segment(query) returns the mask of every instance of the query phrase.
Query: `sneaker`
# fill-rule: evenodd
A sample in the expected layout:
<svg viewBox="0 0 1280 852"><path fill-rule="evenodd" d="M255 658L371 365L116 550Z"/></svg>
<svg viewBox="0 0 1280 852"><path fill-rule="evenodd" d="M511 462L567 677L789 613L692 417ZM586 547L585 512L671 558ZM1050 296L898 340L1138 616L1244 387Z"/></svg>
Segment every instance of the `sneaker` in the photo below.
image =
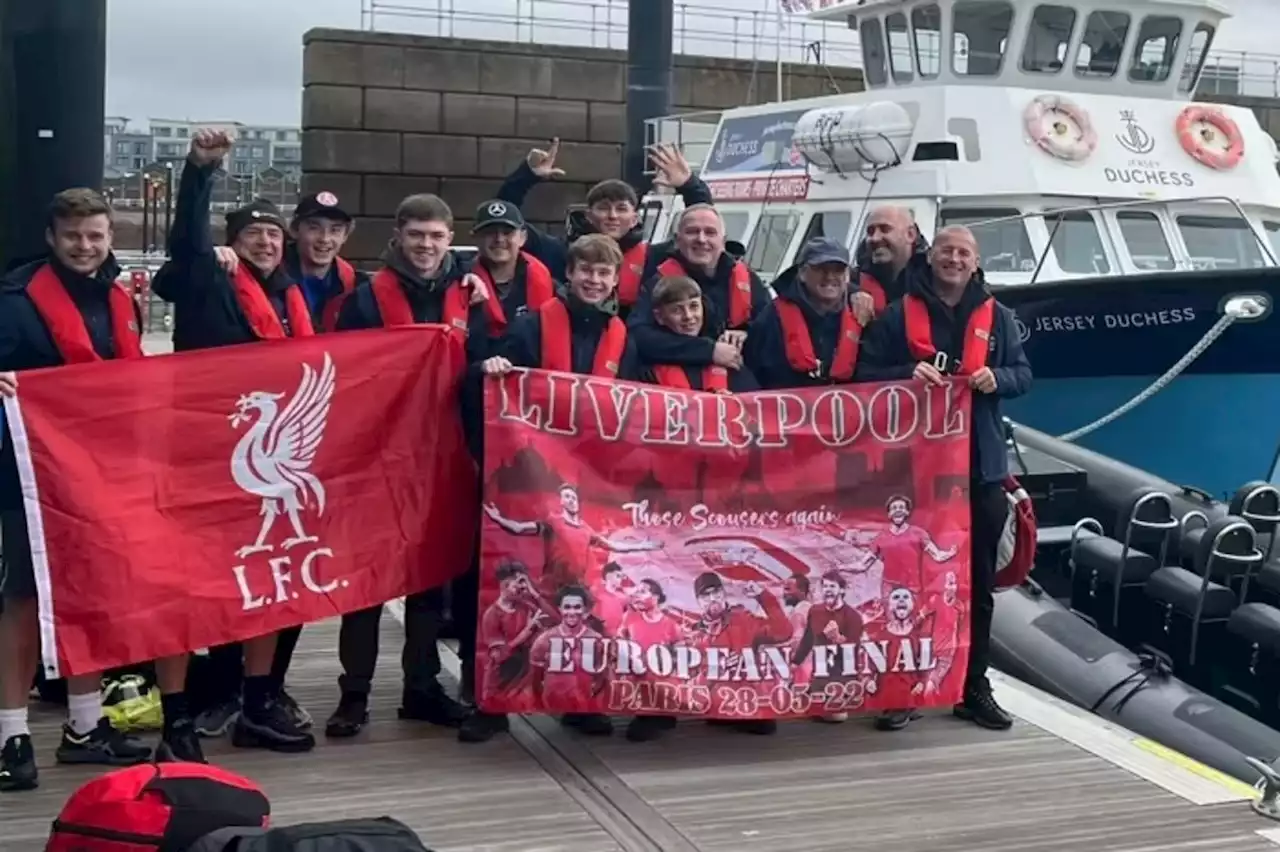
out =
<svg viewBox="0 0 1280 852"><path fill-rule="evenodd" d="M246 709L239 716L232 731L232 744L238 748L257 748L286 753L310 752L315 746L315 740L311 733L299 727L292 715L280 703L272 702L266 706L256 711Z"/></svg>
<svg viewBox="0 0 1280 852"><path fill-rule="evenodd" d="M200 736L208 738L220 737L226 734L236 722L241 712L241 703L238 698L208 709L196 716L194 727L196 733Z"/></svg>
<svg viewBox="0 0 1280 852"><path fill-rule="evenodd" d="M847 722L849 718L848 712L837 712L814 717L814 721L829 724L841 724Z"/></svg>
<svg viewBox="0 0 1280 852"><path fill-rule="evenodd" d="M966 688L964 700L953 708L953 712L956 717L972 722L981 727L992 730L1009 730L1013 724L1013 718L996 703L989 683L984 679L980 684Z"/></svg>
<svg viewBox="0 0 1280 852"><path fill-rule="evenodd" d="M917 710L887 710L875 719L875 728L882 731L897 731L905 729L911 722L920 719L921 715Z"/></svg>
<svg viewBox="0 0 1280 852"><path fill-rule="evenodd" d="M93 730L86 734L78 734L67 725L63 725L63 736L56 753L57 762L65 764L88 764L114 766L131 766L148 761L152 755L152 750L134 738L117 731L104 716Z"/></svg>
<svg viewBox="0 0 1280 852"><path fill-rule="evenodd" d="M628 725L625 733L626 739L632 742L645 742L658 739L665 733L677 727L677 719L672 716L637 716Z"/></svg>
<svg viewBox="0 0 1280 852"><path fill-rule="evenodd" d="M313 716L304 708L285 690L281 689L278 696L277 701L291 717L299 729L308 730L313 726Z"/></svg>
<svg viewBox="0 0 1280 852"><path fill-rule="evenodd" d="M158 762L172 762L207 763L200 741L193 724L188 721L179 721L165 728L154 759Z"/></svg>
<svg viewBox="0 0 1280 852"><path fill-rule="evenodd" d="M8 739L0 750L0 792L12 792L37 789L38 785L38 775L31 735L18 735Z"/></svg>
<svg viewBox="0 0 1280 852"><path fill-rule="evenodd" d="M344 693L341 698L338 706L326 722L325 731L326 736L332 738L349 738L358 735L369 721L368 696L360 693Z"/></svg>
<svg viewBox="0 0 1280 852"><path fill-rule="evenodd" d="M611 736L613 732L613 723L609 717L599 714L566 714L561 717L561 724L579 731L587 736Z"/></svg>
<svg viewBox="0 0 1280 852"><path fill-rule="evenodd" d="M480 743L490 741L496 734L509 732L510 728L508 715L502 714L491 714L476 710L463 721L458 731L458 738L460 742L469 743Z"/></svg>
<svg viewBox="0 0 1280 852"><path fill-rule="evenodd" d="M438 687L425 692L406 690L402 696L402 705L397 712L401 720L422 721L444 727L459 728L469 714L467 708L447 695L442 688Z"/></svg>

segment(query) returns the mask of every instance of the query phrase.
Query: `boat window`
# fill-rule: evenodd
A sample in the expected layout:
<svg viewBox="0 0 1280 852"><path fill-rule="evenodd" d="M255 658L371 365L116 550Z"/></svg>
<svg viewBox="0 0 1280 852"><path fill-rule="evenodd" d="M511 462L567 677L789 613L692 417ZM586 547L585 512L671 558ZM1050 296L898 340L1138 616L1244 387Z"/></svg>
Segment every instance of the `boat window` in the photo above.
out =
<svg viewBox="0 0 1280 852"><path fill-rule="evenodd" d="M743 241L748 236L746 232L750 219L750 214L743 212L734 212L730 213L721 213L724 224L725 240Z"/></svg>
<svg viewBox="0 0 1280 852"><path fill-rule="evenodd" d="M1058 265L1064 272L1076 274L1103 275L1110 273L1111 268L1095 218L1089 211L1073 211L1055 215L1049 210L1044 216L1046 229L1052 234L1051 247Z"/></svg>
<svg viewBox="0 0 1280 852"><path fill-rule="evenodd" d="M909 82L913 79L912 54L907 18L904 13L892 13L885 18L885 27L888 43L890 68L895 82Z"/></svg>
<svg viewBox="0 0 1280 852"><path fill-rule="evenodd" d="M1221 270L1257 268L1265 266L1256 236L1245 220L1231 217L1186 215L1177 217L1177 224L1193 265L1196 269Z"/></svg>
<svg viewBox="0 0 1280 852"><path fill-rule="evenodd" d="M1119 68L1131 19L1127 13L1115 11L1094 11L1087 20L1085 30L1076 58L1076 74L1085 77L1108 78L1115 76Z"/></svg>
<svg viewBox="0 0 1280 852"><path fill-rule="evenodd" d="M792 212L761 215L750 243L745 261L749 267L762 276L771 277L777 273L790 243L799 224L799 214Z"/></svg>
<svg viewBox="0 0 1280 852"><path fill-rule="evenodd" d="M938 4L931 4L913 9L911 13L911 22L914 39L918 74L924 78L938 77L941 69L942 47L942 16Z"/></svg>
<svg viewBox="0 0 1280 852"><path fill-rule="evenodd" d="M1148 16L1142 22L1134 52L1129 74L1130 81L1165 83L1170 77L1183 26L1181 19L1169 16Z"/></svg>
<svg viewBox="0 0 1280 852"><path fill-rule="evenodd" d="M661 239L666 235L659 235L655 233L663 212L663 205L661 201L654 200L643 203L641 211L641 223L645 241L654 242Z"/></svg>
<svg viewBox="0 0 1280 852"><path fill-rule="evenodd" d="M1027 72L1056 74L1062 70L1076 21L1076 11L1072 7L1057 5L1039 5L1034 11L1026 40L1021 66Z"/></svg>
<svg viewBox="0 0 1280 852"><path fill-rule="evenodd" d="M1181 75L1179 91L1183 93L1191 93L1196 87L1215 33L1215 29L1212 25L1202 22L1196 28L1191 38L1189 49Z"/></svg>
<svg viewBox="0 0 1280 852"><path fill-rule="evenodd" d="M1146 271L1174 270L1175 265L1170 248L1159 220L1153 213L1141 211L1124 211L1115 214L1124 242L1135 265L1139 270Z"/></svg>
<svg viewBox="0 0 1280 852"><path fill-rule="evenodd" d="M1272 253L1276 258L1280 258L1280 222L1270 221L1265 221L1263 224L1271 249Z"/></svg>
<svg viewBox="0 0 1280 852"><path fill-rule="evenodd" d="M1011 30L1014 15L1012 5L1004 0L957 0L953 12L953 70L957 75L988 77L996 76L1001 72L1007 40Z"/></svg>
<svg viewBox="0 0 1280 852"><path fill-rule="evenodd" d="M1035 269L1037 258L1031 247L1024 220L1005 218L1021 216L1021 211L1013 208L997 208L977 209L967 209L943 211L940 220L942 226L955 225L964 225L971 228L979 246L980 266L987 272L1002 272L1031 271ZM1004 219L998 222L980 224L993 219Z"/></svg>
<svg viewBox="0 0 1280 852"><path fill-rule="evenodd" d="M843 245L847 245L853 221L852 213L830 210L816 213L811 219L804 236L797 250L797 256L804 243L814 238L823 237L832 239Z"/></svg>
<svg viewBox="0 0 1280 852"><path fill-rule="evenodd" d="M867 87L880 87L886 85L888 77L884 39L880 18L871 17L862 21L860 28L860 35L863 57L864 77Z"/></svg>

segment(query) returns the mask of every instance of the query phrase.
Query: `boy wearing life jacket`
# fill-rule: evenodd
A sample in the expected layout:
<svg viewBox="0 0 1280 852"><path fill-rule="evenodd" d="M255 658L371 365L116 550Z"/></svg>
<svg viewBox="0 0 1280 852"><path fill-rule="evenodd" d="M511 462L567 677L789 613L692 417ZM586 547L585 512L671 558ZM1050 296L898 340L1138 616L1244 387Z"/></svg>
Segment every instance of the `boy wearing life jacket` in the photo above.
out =
<svg viewBox="0 0 1280 852"><path fill-rule="evenodd" d="M864 236L858 246L855 259L857 267L853 276L853 305L864 325L884 311L886 307L903 296L909 282L929 277L928 245L921 236L909 208L898 206L881 206L872 210L866 220Z"/></svg>
<svg viewBox="0 0 1280 852"><path fill-rule="evenodd" d="M639 198L634 188L623 180L611 179L596 184L587 194L585 212L580 220L573 220L567 238L552 237L535 228L528 228L526 251L543 262L556 280L565 280L568 247L578 238L587 234L599 233L614 239L624 255L617 290L620 313L624 318L638 300L648 260L648 247L639 218ZM563 177L566 172L558 166L560 142L554 138L547 150L532 149L522 164L508 177L499 190L498 197L519 207L524 206L528 192L540 183ZM674 187L688 206L713 203L709 187L693 175L689 164L679 149L672 145L659 145L650 149L650 158L657 171L655 183Z"/></svg>
<svg viewBox="0 0 1280 852"><path fill-rule="evenodd" d="M864 344L862 374L867 380L898 380L912 378L940 386L952 376L963 377L974 392L971 417L973 445L970 490L971 532L971 592L969 657L963 701L954 708L955 715L987 728L1001 730L1011 727L1011 717L995 702L987 676L997 547L1009 508L1003 482L1009 472L1000 400L1023 396L1031 386L1032 372L1018 336L1013 313L993 298L978 267L978 246L972 232L960 225L939 230L930 253L931 274L925 279L911 281L904 299L890 305L869 329ZM896 730L905 727L915 716L906 710L887 713L877 723L882 729Z"/></svg>
<svg viewBox="0 0 1280 852"><path fill-rule="evenodd" d="M317 331L306 297L289 273L284 260L287 223L273 203L259 199L226 215L226 242L239 258L232 269L225 268L213 246L209 215L215 172L232 147L232 139L223 131L201 130L193 137L187 167L183 169L169 241L171 261L167 273L152 282L155 293L174 306L174 351L187 351L262 341L313 336ZM275 633L244 642L243 708L234 724L233 745L287 752L309 751L315 740L307 730L309 716L281 691L280 681L271 675L278 641Z"/></svg>
<svg viewBox="0 0 1280 852"><path fill-rule="evenodd" d="M669 252L661 257L661 247L655 246L650 253L649 277L628 320L641 359L646 363L675 364L698 368L716 366L733 370L741 368L741 349L750 322L758 318L773 298L750 267L726 251L724 223L718 211L710 205L700 204L684 209L677 223L674 243L666 244ZM657 279L672 276L686 277L697 283L701 291L705 325L696 336L678 335L658 322L651 303L651 291Z"/></svg>
<svg viewBox="0 0 1280 852"><path fill-rule="evenodd" d="M470 270L487 285L490 298L484 303L490 337L497 338L504 336L511 322L528 312L535 310L555 297L555 283L546 265L524 249L528 235L526 223L518 207L508 202L496 199L482 203L475 212L473 232L479 253Z"/></svg>
<svg viewBox="0 0 1280 852"><path fill-rule="evenodd" d="M665 333L687 339L698 338L707 327L705 297L699 283L681 274L661 278L653 285L648 295L648 301L654 321ZM714 363L701 366L677 363L644 364L645 378L654 384L677 389L723 393L728 392L741 393L759 389L755 379L746 367L727 368ZM737 345L729 342L739 356ZM629 331L634 332L636 326L630 325Z"/></svg>
<svg viewBox="0 0 1280 852"><path fill-rule="evenodd" d="M567 258L567 287L553 300L517 319L511 326L501 348L503 354L486 359L478 372L488 376L504 375L516 367L538 368L613 379L638 380L640 368L625 323L617 317L614 296L624 255L614 240L599 233L581 237L570 246ZM508 729L507 717L476 711L463 724L459 739L468 742L483 742ZM613 731L610 718L596 714L571 714L562 718L565 724L592 735L607 735ZM473 419L479 416L480 402L472 402ZM472 450L482 457L483 449L478 440Z"/></svg>
<svg viewBox="0 0 1280 852"><path fill-rule="evenodd" d="M17 268L0 280L0 371L0 395L13 396L18 385L17 371L99 361L142 357L139 317L134 299L115 281L120 269L112 254L112 213L108 202L91 189L69 189L56 195L51 206L46 235L50 257ZM0 432L0 533L3 539L0 594L0 792L35 789L38 776L28 721L28 695L40 657L38 590L12 436ZM149 760L151 749L113 729L103 714L98 674L68 677L68 717L56 755L59 762L110 765L129 765ZM165 697L165 727L160 757L204 761L182 695L187 657L182 657L157 662L157 671Z"/></svg>

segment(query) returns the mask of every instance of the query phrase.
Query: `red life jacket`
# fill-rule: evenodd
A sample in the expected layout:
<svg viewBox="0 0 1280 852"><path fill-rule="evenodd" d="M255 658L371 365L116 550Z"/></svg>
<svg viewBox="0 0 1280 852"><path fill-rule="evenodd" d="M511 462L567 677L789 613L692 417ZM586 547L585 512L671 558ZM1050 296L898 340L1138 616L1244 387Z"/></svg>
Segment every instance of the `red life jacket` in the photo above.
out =
<svg viewBox="0 0 1280 852"><path fill-rule="evenodd" d="M729 300L726 327L730 329L739 329L744 327L750 322L752 307L751 277L749 268L741 262L736 262L731 270L729 282ZM687 272L679 260L673 257L662 262L656 269L660 276L686 276Z"/></svg>
<svg viewBox="0 0 1280 852"><path fill-rule="evenodd" d="M416 324L411 305L397 274L393 270L384 267L372 278L371 288L382 319L383 328ZM443 297L444 301L441 323L465 334L469 331L470 292L459 283L448 285Z"/></svg>
<svg viewBox="0 0 1280 852"><path fill-rule="evenodd" d="M913 358L933 363L942 373L960 375L972 375L987 365L991 336L995 319L996 302L993 297L989 297L973 311L968 320L963 344L961 360L957 370L948 365L939 367L935 361L939 354L933 343L931 324L927 304L915 295L906 295L903 300L908 348Z"/></svg>
<svg viewBox="0 0 1280 852"><path fill-rule="evenodd" d="M337 322L342 306L346 299L355 288L357 279L356 270L350 263L341 258L335 258L335 263L342 290L339 294L333 296L325 306L322 313L322 326L325 331L331 332L336 330Z"/></svg>
<svg viewBox="0 0 1280 852"><path fill-rule="evenodd" d="M887 296L883 286L873 275L865 272L859 272L859 290L870 294L874 302L874 313L877 317L887 305Z"/></svg>
<svg viewBox="0 0 1280 852"><path fill-rule="evenodd" d="M540 260L525 252L521 252L520 257L525 264L525 302L528 310L537 310L545 303L555 298L553 279L549 270ZM496 285L490 272L482 263L476 263L471 271L482 279L489 289L490 297L484 304L489 324L490 337L500 337L505 334L508 324L508 320L496 290Z"/></svg>
<svg viewBox="0 0 1280 852"><path fill-rule="evenodd" d="M242 261L230 279L235 298L254 335L262 340L308 337L315 334L308 306L299 286L293 283L284 292L285 307L291 334L287 334L284 325L259 281L247 267L247 262Z"/></svg>
<svg viewBox="0 0 1280 852"><path fill-rule="evenodd" d="M618 300L622 306L628 308L634 305L638 299L642 283L642 278L648 255L648 244L641 241L623 253L623 262L619 271Z"/></svg>
<svg viewBox="0 0 1280 852"><path fill-rule="evenodd" d="M572 333L568 308L559 298L543 304L539 310L541 326L541 342L540 365L543 369L570 373L574 372L572 356ZM627 334L625 322L616 317L610 317L597 346L591 375L604 378L613 378L617 376L625 349Z"/></svg>
<svg viewBox="0 0 1280 852"><path fill-rule="evenodd" d="M65 365L103 361L94 348L82 315L53 268L47 263L39 268L27 286L27 294L48 330ZM108 306L115 357L119 359L139 358L143 356L135 302L125 288L112 281L108 294Z"/></svg>
<svg viewBox="0 0 1280 852"><path fill-rule="evenodd" d="M832 362L825 371L815 352L811 335L802 308L786 298L777 298L774 302L781 322L784 338L784 345L788 363L794 371L815 377L829 379L835 382L848 382L852 380L857 366L862 328L847 305L841 312L839 336Z"/></svg>
<svg viewBox="0 0 1280 852"><path fill-rule="evenodd" d="M652 368L656 381L660 386L682 390L693 390L691 383L684 367L677 365L660 365ZM722 367L713 365L702 368L702 391L716 393L729 393L728 378L728 371Z"/></svg>

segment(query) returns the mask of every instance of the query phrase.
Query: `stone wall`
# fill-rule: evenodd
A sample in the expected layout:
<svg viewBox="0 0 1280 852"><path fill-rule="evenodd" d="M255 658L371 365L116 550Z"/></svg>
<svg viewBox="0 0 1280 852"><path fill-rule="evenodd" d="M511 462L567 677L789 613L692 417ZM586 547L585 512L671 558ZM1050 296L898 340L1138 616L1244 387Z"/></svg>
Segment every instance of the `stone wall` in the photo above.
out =
<svg viewBox="0 0 1280 852"><path fill-rule="evenodd" d="M454 208L458 242L467 242L474 208L494 195L503 177L518 165L529 149L557 136L562 139L561 164L568 176L531 194L525 212L532 223L555 230L562 225L566 205L581 201L590 184L621 175L625 124L626 65L623 51L453 39L320 29L305 36L303 111L303 192L330 190L358 212L361 219L346 252L354 260L374 259L386 243L395 207L404 196L417 192L437 192ZM722 109L772 99L775 89L773 64L684 56L675 58L672 113ZM784 83L788 99L862 89L860 71L801 65L786 68Z"/></svg>

